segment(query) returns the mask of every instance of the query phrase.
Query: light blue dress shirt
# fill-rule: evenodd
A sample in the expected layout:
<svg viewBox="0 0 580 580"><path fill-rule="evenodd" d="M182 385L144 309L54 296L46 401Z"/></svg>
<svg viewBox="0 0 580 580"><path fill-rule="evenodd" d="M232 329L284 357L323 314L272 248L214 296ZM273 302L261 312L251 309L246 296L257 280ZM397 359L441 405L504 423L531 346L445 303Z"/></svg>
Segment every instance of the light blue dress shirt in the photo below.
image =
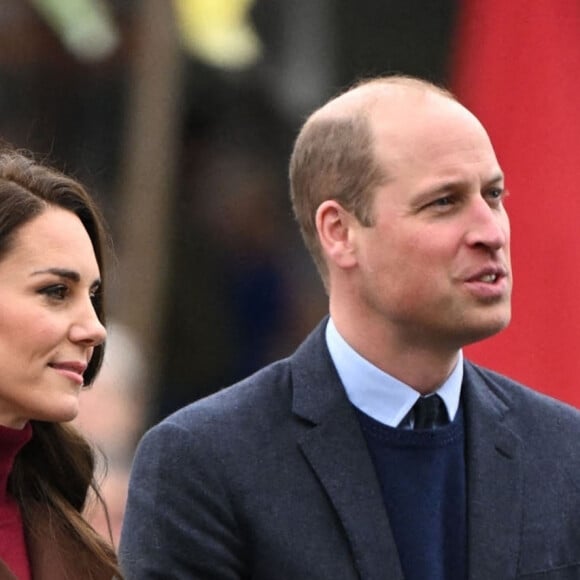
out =
<svg viewBox="0 0 580 580"><path fill-rule="evenodd" d="M381 370L360 355L342 338L332 320L330 318L326 328L326 341L332 359L351 403L360 410L380 423L396 428L410 411L420 395L416 390ZM436 391L445 404L450 419L452 422L458 410L463 376L463 353L459 351L458 360L454 369L447 379Z"/></svg>

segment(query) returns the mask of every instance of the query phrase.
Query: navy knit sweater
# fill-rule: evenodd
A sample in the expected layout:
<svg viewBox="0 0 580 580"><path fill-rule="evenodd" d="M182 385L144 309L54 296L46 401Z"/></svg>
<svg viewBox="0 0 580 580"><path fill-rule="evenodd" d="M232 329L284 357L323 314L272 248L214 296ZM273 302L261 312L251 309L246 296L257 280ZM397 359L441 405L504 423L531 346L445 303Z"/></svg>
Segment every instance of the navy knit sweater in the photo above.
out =
<svg viewBox="0 0 580 580"><path fill-rule="evenodd" d="M406 580L465 580L467 564L466 553L466 499L463 416L461 408L454 421L447 426L430 431L418 431L397 429L386 426L357 410L361 426L381 485L384 501Z"/></svg>

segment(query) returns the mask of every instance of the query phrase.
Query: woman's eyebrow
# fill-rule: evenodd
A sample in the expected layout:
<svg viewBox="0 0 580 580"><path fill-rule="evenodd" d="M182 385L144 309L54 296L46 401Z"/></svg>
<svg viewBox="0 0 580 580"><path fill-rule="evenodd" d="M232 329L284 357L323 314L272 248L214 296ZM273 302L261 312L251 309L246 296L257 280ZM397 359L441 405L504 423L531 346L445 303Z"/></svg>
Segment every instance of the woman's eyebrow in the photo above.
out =
<svg viewBox="0 0 580 580"><path fill-rule="evenodd" d="M75 282L80 282L80 274L77 272L72 270L60 268L47 268L47 269L35 271L30 275L35 276L35 275L52 274L64 278L68 279Z"/></svg>

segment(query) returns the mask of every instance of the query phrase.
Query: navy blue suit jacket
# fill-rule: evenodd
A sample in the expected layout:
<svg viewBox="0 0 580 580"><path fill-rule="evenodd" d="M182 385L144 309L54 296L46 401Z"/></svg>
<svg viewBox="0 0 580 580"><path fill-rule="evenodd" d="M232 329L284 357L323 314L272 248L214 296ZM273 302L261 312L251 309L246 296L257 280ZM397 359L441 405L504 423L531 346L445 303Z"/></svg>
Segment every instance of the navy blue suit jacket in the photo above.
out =
<svg viewBox="0 0 580 580"><path fill-rule="evenodd" d="M231 580L404 580L378 482L358 421L336 372L325 343L323 322L291 357L268 366L242 382L180 410L149 431L141 441L135 457L120 550L121 562L128 580L168 579ZM580 580L580 413L568 406L534 392L502 376L466 362L462 395L466 425L468 580L505 580L525 577L531 580Z"/></svg>

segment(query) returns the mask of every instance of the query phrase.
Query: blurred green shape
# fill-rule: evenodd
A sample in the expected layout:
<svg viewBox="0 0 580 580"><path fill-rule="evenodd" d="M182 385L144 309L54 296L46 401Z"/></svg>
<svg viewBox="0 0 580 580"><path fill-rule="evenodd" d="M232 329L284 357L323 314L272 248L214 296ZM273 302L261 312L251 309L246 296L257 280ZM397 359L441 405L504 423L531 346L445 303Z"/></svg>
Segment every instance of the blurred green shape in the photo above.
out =
<svg viewBox="0 0 580 580"><path fill-rule="evenodd" d="M119 33L106 4L101 0L29 0L56 33L65 47L80 60L87 61L98 61L110 56L116 49L119 43Z"/></svg>

